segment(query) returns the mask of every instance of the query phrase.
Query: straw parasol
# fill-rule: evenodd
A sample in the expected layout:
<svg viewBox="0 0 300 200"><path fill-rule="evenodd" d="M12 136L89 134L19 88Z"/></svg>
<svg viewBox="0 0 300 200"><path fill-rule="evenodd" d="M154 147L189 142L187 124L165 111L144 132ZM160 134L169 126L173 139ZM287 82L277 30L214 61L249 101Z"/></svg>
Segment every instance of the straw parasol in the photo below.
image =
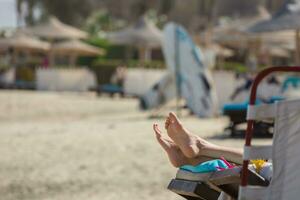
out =
<svg viewBox="0 0 300 200"><path fill-rule="evenodd" d="M267 45L265 48L271 56L276 57L280 57L287 58L289 57L289 53L287 49L284 48L277 45L276 46L274 45Z"/></svg>
<svg viewBox="0 0 300 200"><path fill-rule="evenodd" d="M223 23L222 24L222 20L219 26L214 27L212 34L212 39L217 42L223 44L234 47L247 47L248 43L249 40L253 40L253 34L251 34L245 31L246 30L251 26L255 24L260 21L269 19L272 17L271 16L267 10L263 7L258 5L257 10L257 14L253 16L235 19L228 22L225 19Z"/></svg>
<svg viewBox="0 0 300 200"><path fill-rule="evenodd" d="M69 25L65 24L60 21L55 17L51 17L46 23L27 28L24 31L33 35L51 40L58 39L80 39L85 38L87 37L87 33Z"/></svg>
<svg viewBox="0 0 300 200"><path fill-rule="evenodd" d="M251 17L249 17L238 19L225 23L214 28L214 40L222 44L235 47L244 47L244 48L248 47L248 43L252 41L260 41L266 44L274 45L277 44L284 44L289 43L294 41L295 35L295 31L291 30L282 30L274 32L270 32L266 33L266 32L259 33L249 32L249 28L262 21L266 21L271 19L271 15L266 11L264 7L258 6L258 15Z"/></svg>
<svg viewBox="0 0 300 200"><path fill-rule="evenodd" d="M162 34L161 30L156 27L155 24L148 19L144 16L142 16L135 24L117 32L108 33L107 37L111 42L115 44L126 45L135 46L139 48L140 52L140 58L142 58L146 60L150 58L151 56L151 51L149 51L153 48L161 47L162 39Z"/></svg>
<svg viewBox="0 0 300 200"><path fill-rule="evenodd" d="M24 52L27 56L32 52L47 52L50 48L50 44L47 42L42 41L33 37L29 36L19 33L15 33L12 37L0 39L0 49L7 49L7 50L11 48L13 50L12 53L12 63L15 63L19 51Z"/></svg>
<svg viewBox="0 0 300 200"><path fill-rule="evenodd" d="M296 49L295 60L298 65L300 63L299 52L299 40L300 18L300 0L287 0L279 10L274 14L270 20L266 20L259 22L248 29L249 32L267 32L271 31L290 30L295 30L296 45Z"/></svg>
<svg viewBox="0 0 300 200"><path fill-rule="evenodd" d="M102 55L104 54L104 50L85 43L81 41L73 39L74 40L70 40L58 43L53 44L51 48L51 56L56 55L54 54L68 55L70 56L70 60L69 64L71 65L75 65L77 57L80 56L91 56Z"/></svg>
<svg viewBox="0 0 300 200"><path fill-rule="evenodd" d="M223 47L220 45L216 43L212 45L211 44L211 49L220 57L225 58L232 57L234 55L234 51L228 48Z"/></svg>
<svg viewBox="0 0 300 200"><path fill-rule="evenodd" d="M281 43L283 44L289 42L293 42L295 37L295 31L291 30L280 30L282 31L270 32L265 32L257 34L266 42L273 43Z"/></svg>
<svg viewBox="0 0 300 200"><path fill-rule="evenodd" d="M0 39L0 47L3 48L13 48L18 50L31 51L48 51L50 47L50 44L47 42L42 41L31 36L30 36L23 34L14 34L12 37Z"/></svg>

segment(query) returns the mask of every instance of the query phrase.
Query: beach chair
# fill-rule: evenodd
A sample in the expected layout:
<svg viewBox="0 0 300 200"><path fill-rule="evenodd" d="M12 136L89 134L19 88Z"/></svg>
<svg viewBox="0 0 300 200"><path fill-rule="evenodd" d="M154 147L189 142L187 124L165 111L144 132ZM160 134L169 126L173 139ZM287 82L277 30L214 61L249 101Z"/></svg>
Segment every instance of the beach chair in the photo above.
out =
<svg viewBox="0 0 300 200"><path fill-rule="evenodd" d="M111 84L102 84L104 85L99 85L95 90L99 96L102 94L109 94L111 98L112 96L113 98L114 94L120 94L122 98L123 97L125 96L123 88L117 85Z"/></svg>
<svg viewBox="0 0 300 200"><path fill-rule="evenodd" d="M300 100L295 100L279 101L272 104L265 104L255 105L256 94L256 90L259 83L264 77L273 72L277 71L290 72L288 71L300 72L300 67L277 67L267 69L261 72L255 80L252 88L247 118L247 123L246 142L245 146L243 167L238 166L232 169L207 173L195 173L189 172L179 169L175 178L171 180L168 189L180 195L189 200L204 199L210 200L227 198L244 200L283 199L298 199L300 196L300 170L298 170L300 163L299 154L300 156ZM253 132L255 119L260 120L265 119L274 118L275 124L275 133L272 146L251 146L251 139ZM250 159L262 159L260 158L273 159L273 166L274 170L271 182L264 178L248 167Z"/></svg>
<svg viewBox="0 0 300 200"><path fill-rule="evenodd" d="M300 67L273 67L262 71L257 76L253 83L250 96L250 102L247 114L247 128L243 159L243 165L241 185L239 189L239 200L293 200L300 199L300 145L300 100L287 100L275 102L274 104L267 104L255 105L256 94L257 88L262 79L271 73L276 72L300 72ZM272 159L273 171L272 178L269 185L264 187L260 186L254 186L249 183L248 178L249 173L248 168L249 161L255 159ZM252 146L251 142L253 131L253 125L255 121L264 119L274 119L274 129L273 144L268 146Z"/></svg>
<svg viewBox="0 0 300 200"><path fill-rule="evenodd" d="M169 184L168 189L174 192L188 200L204 200L237 199L239 189L240 179L241 165L233 168L220 171L211 172L205 173L195 173L180 169L178 171L175 178L171 180ZM261 176L256 173L256 172L249 169L249 183L256 185L265 186L269 184L269 182ZM222 199L222 196L227 197Z"/></svg>

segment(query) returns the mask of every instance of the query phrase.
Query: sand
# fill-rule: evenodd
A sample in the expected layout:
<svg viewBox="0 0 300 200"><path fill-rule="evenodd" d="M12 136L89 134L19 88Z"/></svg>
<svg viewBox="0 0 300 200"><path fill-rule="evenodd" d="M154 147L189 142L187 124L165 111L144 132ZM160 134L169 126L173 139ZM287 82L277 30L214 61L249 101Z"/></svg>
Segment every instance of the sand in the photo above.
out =
<svg viewBox="0 0 300 200"><path fill-rule="evenodd" d="M0 187L0 199L11 200L64 200L68 199L127 200L149 199L162 200L183 199L168 191L166 187L169 181L175 174L176 170L169 163L166 156L155 140L151 127L153 122L157 122L162 125L164 119L149 119L150 112L139 112L138 107L138 101L134 99L124 99L103 97L99 98L90 93L66 93L11 91L0 91ZM204 119L188 116L184 116L182 120L188 128L213 142L230 146L243 147L243 139L229 139L224 136L223 129L228 123L227 118ZM259 140L254 143L267 143L271 140ZM166 114L170 108L166 108L161 114Z"/></svg>

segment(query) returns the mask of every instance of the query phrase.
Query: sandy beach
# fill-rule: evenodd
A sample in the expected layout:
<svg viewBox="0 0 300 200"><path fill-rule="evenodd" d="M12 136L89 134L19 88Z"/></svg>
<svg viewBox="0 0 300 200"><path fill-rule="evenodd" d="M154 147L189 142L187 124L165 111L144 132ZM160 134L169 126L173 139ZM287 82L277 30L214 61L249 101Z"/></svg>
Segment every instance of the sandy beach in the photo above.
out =
<svg viewBox="0 0 300 200"><path fill-rule="evenodd" d="M162 200L181 199L180 197L170 192L166 188L169 181L175 174L176 170L169 163L166 156L156 142L151 128L153 121L163 125L163 118L155 119L149 119L150 112L142 112L138 110L138 101L134 99L127 99L99 97L91 93L65 93L43 92L7 91L0 91L0 98L0 185L0 193L1 199L10 200L64 200L69 199L80 200L85 199L94 200L126 200L151 199ZM202 119L190 116L183 116L182 120L190 130L215 143L242 148L244 140L240 139L230 139L224 135L223 130L228 122L226 118ZM270 143L267 139L255 140L255 143ZM165 108L161 114L167 114L169 108Z"/></svg>

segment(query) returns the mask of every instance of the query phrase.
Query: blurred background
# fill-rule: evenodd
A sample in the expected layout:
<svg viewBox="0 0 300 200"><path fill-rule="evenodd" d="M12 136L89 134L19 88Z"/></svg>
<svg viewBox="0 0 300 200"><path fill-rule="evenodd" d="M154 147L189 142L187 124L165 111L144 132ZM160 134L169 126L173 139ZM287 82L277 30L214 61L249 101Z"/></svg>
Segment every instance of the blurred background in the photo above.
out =
<svg viewBox="0 0 300 200"><path fill-rule="evenodd" d="M169 111L176 111L188 129L217 144L242 148L245 129L245 119L250 87L257 72L269 66L300 65L299 36L300 0L254 0L250 1L232 0L154 0L150 1L134 0L0 0L0 153L0 197L5 200L64 199L101 199L105 200L122 199L183 199L165 188L177 170L171 166L166 155L156 141L151 126L155 121L162 126ZM299 97L300 77L295 74L268 77L260 88L258 102L269 103L282 99ZM257 126L265 134L256 138L255 143L271 143L272 124L262 123Z"/></svg>

